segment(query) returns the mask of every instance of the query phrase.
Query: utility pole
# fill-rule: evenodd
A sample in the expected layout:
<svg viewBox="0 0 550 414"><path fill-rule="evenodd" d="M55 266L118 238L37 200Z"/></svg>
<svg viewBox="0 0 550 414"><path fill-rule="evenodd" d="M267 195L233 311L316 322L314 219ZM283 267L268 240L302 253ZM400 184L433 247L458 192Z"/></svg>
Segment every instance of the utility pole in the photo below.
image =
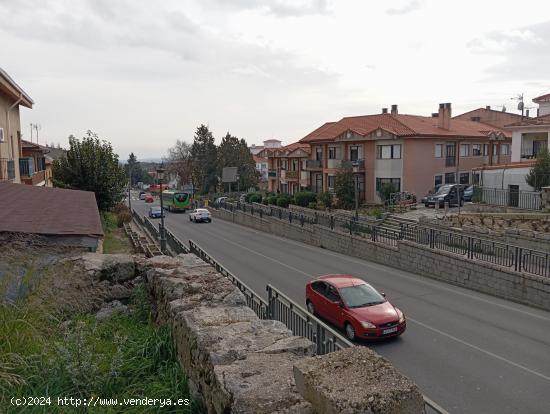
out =
<svg viewBox="0 0 550 414"><path fill-rule="evenodd" d="M163 201L162 192L163 176L165 171L162 163L157 169L157 174L158 180L160 187L160 195L161 217L161 225L160 238L161 251L164 255L166 251L165 225L164 222L164 216Z"/></svg>

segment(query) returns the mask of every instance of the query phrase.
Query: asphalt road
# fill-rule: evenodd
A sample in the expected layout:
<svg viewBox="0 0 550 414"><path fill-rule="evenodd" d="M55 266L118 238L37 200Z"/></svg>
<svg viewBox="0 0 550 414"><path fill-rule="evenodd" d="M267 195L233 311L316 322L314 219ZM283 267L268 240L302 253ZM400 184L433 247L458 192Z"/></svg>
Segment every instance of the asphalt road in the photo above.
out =
<svg viewBox="0 0 550 414"><path fill-rule="evenodd" d="M408 322L408 329L400 338L383 343L367 344L389 360L403 373L415 381L425 394L452 413L523 413L550 413L550 313L443 283L410 273L274 236L215 218L212 223L190 223L187 214L167 213L166 226L183 241L191 239L257 292L265 295L265 286L269 282L304 307L304 289L306 281L320 275L332 273L350 273L361 277L386 294L388 299L405 312ZM150 205L139 201L132 201L132 208L144 215Z"/></svg>

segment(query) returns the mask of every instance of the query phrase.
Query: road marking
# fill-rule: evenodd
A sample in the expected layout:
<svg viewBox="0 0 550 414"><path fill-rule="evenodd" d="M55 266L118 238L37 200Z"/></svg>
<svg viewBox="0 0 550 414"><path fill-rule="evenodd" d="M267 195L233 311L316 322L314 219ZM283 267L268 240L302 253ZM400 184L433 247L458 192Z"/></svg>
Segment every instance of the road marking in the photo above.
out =
<svg viewBox="0 0 550 414"><path fill-rule="evenodd" d="M517 363L510 360L506 358L484 349L465 341L445 332L409 317L406 319L415 323L423 327L439 334L471 348L508 364L532 374L541 378L545 380L550 381L550 377Z"/></svg>
<svg viewBox="0 0 550 414"><path fill-rule="evenodd" d="M323 253L353 263L365 266L366 264L378 270L384 271L393 275L411 280L426 285L449 292L493 305L499 307L520 313L539 319L546 321L550 321L550 317L548 317L513 307L509 305L503 304L447 287L425 280L425 276L418 275L418 277L411 276L404 274L401 269L397 269L384 265L344 255L345 254L330 251L326 249L322 249ZM262 233L273 238L286 241L293 245L302 247L312 251L316 251L322 248L312 246L282 237L263 232ZM252 230L246 226L223 220L225 223L247 229L256 234L261 233L256 230ZM456 285L456 288L460 289L462 288Z"/></svg>

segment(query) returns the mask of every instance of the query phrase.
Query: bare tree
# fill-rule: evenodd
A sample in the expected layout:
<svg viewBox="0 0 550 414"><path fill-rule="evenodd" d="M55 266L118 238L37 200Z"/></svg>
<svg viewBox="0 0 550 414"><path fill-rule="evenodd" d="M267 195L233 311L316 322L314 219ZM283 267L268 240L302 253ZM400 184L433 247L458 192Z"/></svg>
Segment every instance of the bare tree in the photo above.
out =
<svg viewBox="0 0 550 414"><path fill-rule="evenodd" d="M177 140L175 145L168 150L167 161L167 169L169 173L173 173L178 176L180 185L190 183L192 179L193 167L193 161L191 155L191 145L185 141Z"/></svg>

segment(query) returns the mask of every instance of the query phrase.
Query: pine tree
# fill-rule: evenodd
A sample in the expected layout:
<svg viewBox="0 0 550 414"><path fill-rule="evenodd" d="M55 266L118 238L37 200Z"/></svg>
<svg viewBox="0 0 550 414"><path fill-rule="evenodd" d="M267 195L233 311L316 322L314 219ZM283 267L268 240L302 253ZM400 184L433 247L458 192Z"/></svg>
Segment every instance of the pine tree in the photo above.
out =
<svg viewBox="0 0 550 414"><path fill-rule="evenodd" d="M536 162L534 166L530 170L526 177L526 182L537 191L541 191L542 187L550 186L550 154L547 148L545 148L538 152Z"/></svg>
<svg viewBox="0 0 550 414"><path fill-rule="evenodd" d="M201 124L196 130L193 143L191 149L191 157L193 161L193 184L198 188L200 192L204 194L215 191L218 181L217 168L217 148L214 142L214 138L207 126Z"/></svg>

